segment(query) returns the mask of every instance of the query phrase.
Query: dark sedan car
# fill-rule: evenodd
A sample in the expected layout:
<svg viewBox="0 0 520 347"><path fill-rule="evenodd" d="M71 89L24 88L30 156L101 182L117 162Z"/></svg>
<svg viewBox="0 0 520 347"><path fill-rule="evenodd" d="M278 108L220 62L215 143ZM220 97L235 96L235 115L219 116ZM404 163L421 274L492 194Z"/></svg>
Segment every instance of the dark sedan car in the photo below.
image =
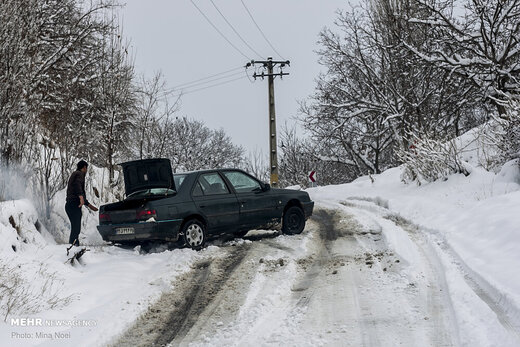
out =
<svg viewBox="0 0 520 347"><path fill-rule="evenodd" d="M128 243L155 240L178 241L194 249L201 249L208 238L230 233L242 237L251 229L280 229L287 234L297 234L303 231L306 219L312 214L314 203L306 192L273 188L245 172L237 169L224 169L206 170L176 174L172 174L171 165L169 159L149 159L122 163L125 184L126 200L106 205L100 207L98 230L104 240L119 243Z"/></svg>

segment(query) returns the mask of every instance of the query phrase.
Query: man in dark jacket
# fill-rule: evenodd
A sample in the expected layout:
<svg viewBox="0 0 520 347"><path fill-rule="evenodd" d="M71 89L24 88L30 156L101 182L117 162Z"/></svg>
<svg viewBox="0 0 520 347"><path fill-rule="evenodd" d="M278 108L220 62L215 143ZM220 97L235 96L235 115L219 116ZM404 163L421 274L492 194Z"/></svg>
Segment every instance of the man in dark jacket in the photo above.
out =
<svg viewBox="0 0 520 347"><path fill-rule="evenodd" d="M71 224L71 232L69 238L69 243L79 246L79 236L81 228L81 220L82 214L81 207L84 205L94 211L98 211L97 207L89 203L86 197L85 190L85 177L88 165L85 161L81 160L77 165L77 170L73 172L68 181L66 202L65 209Z"/></svg>

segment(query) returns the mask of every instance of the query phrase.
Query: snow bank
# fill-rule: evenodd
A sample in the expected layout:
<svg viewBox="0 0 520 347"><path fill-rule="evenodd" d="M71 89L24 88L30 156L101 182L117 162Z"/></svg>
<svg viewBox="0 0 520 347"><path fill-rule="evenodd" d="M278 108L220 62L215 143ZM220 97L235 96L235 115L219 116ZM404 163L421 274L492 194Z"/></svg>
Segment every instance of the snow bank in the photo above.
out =
<svg viewBox="0 0 520 347"><path fill-rule="evenodd" d="M47 230L44 223L39 219L38 212L31 199L0 201L0 344L13 346L42 345L104 345L119 334L156 300L163 291L171 289L172 283L177 276L189 270L194 261L216 252L215 247L199 252L183 249L169 250L165 247L149 253L140 252L140 248L126 249L106 245L97 232L98 214L89 212L84 207L81 241L89 249L81 259L82 263L71 266L67 261L79 248L73 248L67 256L68 238L70 225L64 209L66 190L57 192L52 201L51 218L47 223L51 230ZM94 168L87 177L87 195L90 202L97 206L111 200L116 200L121 188L108 189L108 178L101 169ZM38 319L51 325L17 326L16 319ZM26 196L26 192L13 186L10 193ZM93 191L98 189L99 197Z"/></svg>
<svg viewBox="0 0 520 347"><path fill-rule="evenodd" d="M78 248L73 248L67 256L67 245L56 243L39 222L36 210L29 200L0 202L0 279L0 340L3 345L38 345L42 344L63 345L104 345L120 333L142 313L164 291L172 288L172 282L179 275L187 271L196 260L214 253L219 248L211 247L201 252L195 252L188 249L157 249L157 253L141 253L139 247L132 249L124 249L112 246L89 246L89 250L82 258L82 264L70 265L67 261ZM19 326L10 319L31 318L49 322L50 326ZM63 340L56 339L55 333L63 334ZM74 324L77 326L58 326L58 324Z"/></svg>
<svg viewBox="0 0 520 347"><path fill-rule="evenodd" d="M520 266L520 215L518 211L520 204L520 170L518 161L512 161L505 164L497 174L484 170L478 162L482 159L474 142L470 142L471 136L466 135L468 145L465 154L466 164L472 167L471 174L467 177L460 174L450 176L446 181L438 181L420 186L414 184L406 185L400 181L402 168L392 168L379 175L371 176L376 180L372 183L370 177L362 177L348 184L313 188L307 190L315 201L344 201L350 199L369 199L409 220L427 230L440 234L468 268L484 280L493 288L515 305L516 310L520 310L520 278L517 273Z"/></svg>

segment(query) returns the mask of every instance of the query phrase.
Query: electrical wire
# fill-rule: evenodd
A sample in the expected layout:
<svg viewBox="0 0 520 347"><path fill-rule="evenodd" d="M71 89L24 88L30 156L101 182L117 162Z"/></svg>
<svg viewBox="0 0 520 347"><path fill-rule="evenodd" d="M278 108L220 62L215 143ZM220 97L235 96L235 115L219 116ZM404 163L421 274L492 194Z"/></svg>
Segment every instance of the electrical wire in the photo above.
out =
<svg viewBox="0 0 520 347"><path fill-rule="evenodd" d="M193 93L210 88L211 88L226 84L239 80L247 78L247 76L242 76L237 78L236 78L218 83L200 88L194 90L190 90L173 95L173 97L183 96L189 94Z"/></svg>
<svg viewBox="0 0 520 347"><path fill-rule="evenodd" d="M188 82L183 83L172 87L168 89L175 89L184 86L199 82L204 80L213 78L214 77L230 73L236 71L240 69L240 70L244 68L245 67L242 66L238 67L231 69L218 73L202 78Z"/></svg>
<svg viewBox="0 0 520 347"><path fill-rule="evenodd" d="M228 25L240 39L246 46L260 58L262 55L255 50L255 49L251 47L248 43L240 34L228 20L221 11L216 5L213 0L209 0L220 15Z"/></svg>
<svg viewBox="0 0 520 347"><path fill-rule="evenodd" d="M241 0L241 2L243 6L249 15L249 16L257 28L260 32L263 37L276 54L278 54L279 57L285 60L281 54L277 51L268 39L257 23L252 14L248 8L245 4L243 0Z"/></svg>
<svg viewBox="0 0 520 347"><path fill-rule="evenodd" d="M197 83L191 84L182 88L183 89L190 88L202 85L220 80L235 76L239 75L243 73L243 71L239 71L234 73L222 76L207 80Z"/></svg>
<svg viewBox="0 0 520 347"><path fill-rule="evenodd" d="M229 74L229 73L225 75L219 77L199 79L198 81L194 81L190 83L187 83L176 86L165 90L163 94L166 94L174 92L180 89L187 89L206 84L231 77L236 76L243 73L243 71L239 71Z"/></svg>
<svg viewBox="0 0 520 347"><path fill-rule="evenodd" d="M244 57L247 59L252 59L249 57L245 54L228 39L213 23L199 7L195 4L193 0L190 0L190 1L193 5L201 14L208 22L224 39L238 52Z"/></svg>

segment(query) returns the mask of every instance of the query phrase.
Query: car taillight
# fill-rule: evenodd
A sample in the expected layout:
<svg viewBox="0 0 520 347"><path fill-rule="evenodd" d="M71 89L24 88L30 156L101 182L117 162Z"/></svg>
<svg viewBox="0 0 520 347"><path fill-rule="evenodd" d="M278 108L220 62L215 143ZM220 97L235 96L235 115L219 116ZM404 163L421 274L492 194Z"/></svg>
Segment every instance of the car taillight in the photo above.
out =
<svg viewBox="0 0 520 347"><path fill-rule="evenodd" d="M106 213L100 213L99 216L99 221L102 222L110 222L111 220L110 215Z"/></svg>
<svg viewBox="0 0 520 347"><path fill-rule="evenodd" d="M153 209L150 210L146 209L144 210L139 210L136 212L136 216L138 220L146 220L153 217L156 217L156 211Z"/></svg>

